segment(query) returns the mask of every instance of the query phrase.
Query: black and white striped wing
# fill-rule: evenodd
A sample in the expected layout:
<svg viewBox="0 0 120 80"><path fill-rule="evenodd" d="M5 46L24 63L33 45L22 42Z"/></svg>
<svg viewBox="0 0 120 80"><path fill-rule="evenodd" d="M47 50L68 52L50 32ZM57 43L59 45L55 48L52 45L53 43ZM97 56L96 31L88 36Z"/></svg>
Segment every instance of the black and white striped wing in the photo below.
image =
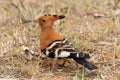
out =
<svg viewBox="0 0 120 80"><path fill-rule="evenodd" d="M67 39L62 39L64 40L58 40L54 41L47 46L47 48L43 49L42 52L49 57L54 58L54 57L63 58L89 58L91 57L87 54L83 53L80 51L81 52L76 51L74 47L73 48L72 44L69 43Z"/></svg>

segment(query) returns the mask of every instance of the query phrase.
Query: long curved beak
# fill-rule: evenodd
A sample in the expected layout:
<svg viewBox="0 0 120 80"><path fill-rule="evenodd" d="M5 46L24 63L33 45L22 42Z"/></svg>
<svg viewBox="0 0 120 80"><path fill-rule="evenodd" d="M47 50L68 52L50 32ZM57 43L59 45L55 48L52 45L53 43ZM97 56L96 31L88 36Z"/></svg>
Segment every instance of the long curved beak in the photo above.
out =
<svg viewBox="0 0 120 80"><path fill-rule="evenodd" d="M59 17L58 15L59 19L64 19L66 17L63 15L59 15Z"/></svg>
<svg viewBox="0 0 120 80"><path fill-rule="evenodd" d="M55 20L64 19L66 17L63 15L53 15L55 18Z"/></svg>

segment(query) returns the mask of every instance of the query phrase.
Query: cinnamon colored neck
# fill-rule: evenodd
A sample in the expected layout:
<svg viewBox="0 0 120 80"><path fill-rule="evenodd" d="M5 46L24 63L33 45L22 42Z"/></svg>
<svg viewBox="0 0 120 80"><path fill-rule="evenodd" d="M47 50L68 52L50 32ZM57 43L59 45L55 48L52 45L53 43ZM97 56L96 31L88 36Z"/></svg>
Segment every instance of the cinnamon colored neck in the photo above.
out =
<svg viewBox="0 0 120 80"><path fill-rule="evenodd" d="M44 31L42 32L47 31L54 31L54 28L52 27L41 27L41 31Z"/></svg>
<svg viewBox="0 0 120 80"><path fill-rule="evenodd" d="M64 38L56 32L55 31L53 28L50 28L48 29L41 30L40 36L40 40L41 48L42 49L46 47L48 47L46 46L52 42L52 41L57 40L62 40Z"/></svg>

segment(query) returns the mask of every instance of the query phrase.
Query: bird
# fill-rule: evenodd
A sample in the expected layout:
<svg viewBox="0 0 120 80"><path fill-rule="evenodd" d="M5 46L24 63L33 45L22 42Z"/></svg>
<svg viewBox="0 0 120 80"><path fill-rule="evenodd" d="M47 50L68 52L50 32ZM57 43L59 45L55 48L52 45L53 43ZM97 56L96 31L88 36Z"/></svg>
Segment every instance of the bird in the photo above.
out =
<svg viewBox="0 0 120 80"><path fill-rule="evenodd" d="M57 15L45 14L47 15L40 16L38 20L38 23L41 29L40 35L39 39L40 37L40 49L42 53L50 58L65 58L72 59L79 64L80 64L86 67L87 69L92 70L97 69L97 66L94 65L85 59L91 58L90 57L90 55L86 53L85 53L82 51L78 50L75 48L74 47L68 40L68 39L64 37L60 34L56 32L53 26L55 21L60 20L65 18L65 16L63 15Z"/></svg>
<svg viewBox="0 0 120 80"><path fill-rule="evenodd" d="M50 58L53 58L54 60L52 65L54 65L57 59L72 59L77 63L82 65L88 69L91 70L98 69L98 67L88 61L88 60L90 57L91 56L87 53L84 53L84 52L74 47L68 40L68 39L63 36L55 31L54 26L53 26L55 21L60 20L65 18L65 16L63 15L56 15L46 14L42 16L40 16L38 20L36 20L38 23L41 29L39 39L40 37L40 49L43 54ZM28 50L30 50L30 49L26 47L24 50L24 53L28 54L29 53L27 52L32 53L31 55L33 55L33 51L32 52Z"/></svg>

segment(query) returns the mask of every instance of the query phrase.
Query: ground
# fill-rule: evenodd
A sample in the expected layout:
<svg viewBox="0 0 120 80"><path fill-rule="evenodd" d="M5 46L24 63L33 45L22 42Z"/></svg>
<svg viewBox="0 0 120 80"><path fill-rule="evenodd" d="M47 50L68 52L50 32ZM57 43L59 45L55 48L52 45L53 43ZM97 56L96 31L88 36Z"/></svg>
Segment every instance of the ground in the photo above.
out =
<svg viewBox="0 0 120 80"><path fill-rule="evenodd" d="M120 80L120 0L65 0L12 0L0 0L0 80ZM63 62L60 59L55 66L54 70L51 73L50 68L50 59L49 58L41 59L41 57L37 57L32 60L26 60L24 56L24 55L21 54L22 50L21 46L26 45L26 46L42 55L39 50L40 46L39 45L40 41L39 40L40 28L38 24L38 23L31 22L33 23L25 23L26 21L31 20L38 19L39 15L40 16L46 14L63 14L67 17L64 20L58 21L54 24L54 28L55 28L57 32L68 38L71 43L77 48L90 53L91 57L90 61L97 66L98 66L98 70L90 71L86 69L80 65L78 65L73 61L71 59L71 63L67 63L64 67L60 67L58 64Z"/></svg>

